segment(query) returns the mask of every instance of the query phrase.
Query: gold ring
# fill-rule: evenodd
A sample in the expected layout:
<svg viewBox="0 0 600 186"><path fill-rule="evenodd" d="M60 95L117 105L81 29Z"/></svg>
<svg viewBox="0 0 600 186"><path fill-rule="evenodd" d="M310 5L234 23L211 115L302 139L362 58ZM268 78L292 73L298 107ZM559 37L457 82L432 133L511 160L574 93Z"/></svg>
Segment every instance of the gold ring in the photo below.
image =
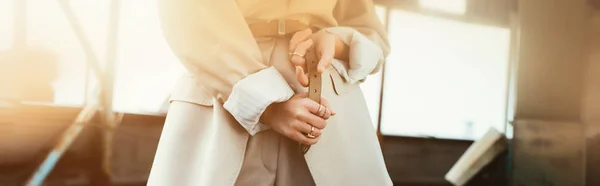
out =
<svg viewBox="0 0 600 186"><path fill-rule="evenodd" d="M304 57L304 54L301 54L297 52L295 52L291 55L294 56L292 55L296 55L300 57Z"/></svg>
<svg viewBox="0 0 600 186"><path fill-rule="evenodd" d="M294 55L304 58L304 55L297 52L292 52L294 53L288 53L289 56L288 56L290 60L291 60L291 59Z"/></svg>
<svg viewBox="0 0 600 186"><path fill-rule="evenodd" d="M314 113L317 114L319 117L323 106L321 105L320 104L317 112L318 113Z"/></svg>
<svg viewBox="0 0 600 186"><path fill-rule="evenodd" d="M316 137L312 134L315 128L314 126L311 126L311 130L309 134L307 134L307 137L311 138L315 138Z"/></svg>
<svg viewBox="0 0 600 186"><path fill-rule="evenodd" d="M327 110L328 109L320 109L325 107L324 106L320 105L318 115L320 117L322 117L326 114Z"/></svg>

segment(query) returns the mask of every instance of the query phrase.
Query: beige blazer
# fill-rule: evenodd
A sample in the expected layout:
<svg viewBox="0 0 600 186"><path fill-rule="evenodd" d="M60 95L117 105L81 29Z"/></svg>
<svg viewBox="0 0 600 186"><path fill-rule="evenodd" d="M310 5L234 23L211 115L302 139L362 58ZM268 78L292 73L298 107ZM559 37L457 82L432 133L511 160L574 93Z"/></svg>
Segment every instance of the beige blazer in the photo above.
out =
<svg viewBox="0 0 600 186"><path fill-rule="evenodd" d="M364 53L374 49L379 50L385 57L389 52L389 46L385 30L378 18L371 0L240 0L236 1L230 0L161 0L159 7L165 36L173 51L181 60L183 64L204 91L194 90L190 87L174 91L172 97L204 105L212 105L212 97L216 98L219 102L224 103L231 93L233 87L237 82L251 74L267 68L269 59L267 54L272 52L272 48L260 50L247 25L251 23L283 19L294 19L308 24L330 29L334 33L338 33L346 43L352 45L351 49L353 54ZM360 71L368 70L367 74L378 70L383 61L382 57L376 57L369 59L364 59L366 55L355 55L352 61L357 74L365 73ZM366 65L376 67L371 69L359 68ZM366 78L357 76L358 80Z"/></svg>
<svg viewBox="0 0 600 186"><path fill-rule="evenodd" d="M295 79L294 68L287 60L287 40L283 38L253 38L247 26L249 23L282 19L292 19L317 26L337 35L350 47L350 61L339 62L323 74L323 96L329 100L337 115L329 119L320 141L304 156L316 185L392 185L381 152L362 93L357 84L369 74L378 70L389 50L387 39L381 22L377 19L372 2L367 0L238 0L162 0L159 6L165 36L173 51L180 59L189 73L181 79L172 94L171 100L189 102L209 108L203 113L169 112L166 125L175 126L182 123L199 125L197 129L185 136L162 134L148 185L233 185L240 170L248 138L261 130L269 130L255 120L269 103L287 100L295 92L305 91ZM196 178L175 179L184 174ZM197 165L189 169L181 168L184 164ZM174 155L185 151L190 153L183 157ZM265 81L259 77L270 77ZM264 95L278 95L270 98ZM199 121L189 121L192 117ZM189 138L194 140L181 140Z"/></svg>

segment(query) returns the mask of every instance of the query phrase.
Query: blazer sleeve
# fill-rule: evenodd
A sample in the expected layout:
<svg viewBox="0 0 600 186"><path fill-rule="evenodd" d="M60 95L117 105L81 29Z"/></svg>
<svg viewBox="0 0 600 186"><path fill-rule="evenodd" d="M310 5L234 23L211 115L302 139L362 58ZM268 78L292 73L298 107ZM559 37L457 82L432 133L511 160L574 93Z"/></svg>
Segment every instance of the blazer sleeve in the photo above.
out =
<svg viewBox="0 0 600 186"><path fill-rule="evenodd" d="M389 54L390 48L386 29L379 19L376 12L372 0L338 0L333 13L334 17L338 23L338 27L333 27L322 29L325 31L337 35L350 47L349 60L347 63L336 63L332 64L349 83L356 83L362 81L370 74L377 72L380 68Z"/></svg>
<svg viewBox="0 0 600 186"><path fill-rule="evenodd" d="M240 124L252 135L267 128L265 124L259 124L259 118L270 103L287 101L294 93L283 77L275 68L265 65L259 48L249 29L245 20L235 0L159 0L159 14L164 35L173 52L179 58L183 65L200 83L202 87L212 96L222 103L225 109L229 111Z"/></svg>

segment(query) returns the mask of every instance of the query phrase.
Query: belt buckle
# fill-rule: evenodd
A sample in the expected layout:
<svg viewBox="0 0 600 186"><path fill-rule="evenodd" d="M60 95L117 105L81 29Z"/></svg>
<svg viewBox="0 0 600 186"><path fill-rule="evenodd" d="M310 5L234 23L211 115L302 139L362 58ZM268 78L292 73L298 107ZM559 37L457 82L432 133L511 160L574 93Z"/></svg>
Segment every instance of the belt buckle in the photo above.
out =
<svg viewBox="0 0 600 186"><path fill-rule="evenodd" d="M277 27L278 35L281 36L285 36L287 34L286 31L286 21L281 19L277 21Z"/></svg>

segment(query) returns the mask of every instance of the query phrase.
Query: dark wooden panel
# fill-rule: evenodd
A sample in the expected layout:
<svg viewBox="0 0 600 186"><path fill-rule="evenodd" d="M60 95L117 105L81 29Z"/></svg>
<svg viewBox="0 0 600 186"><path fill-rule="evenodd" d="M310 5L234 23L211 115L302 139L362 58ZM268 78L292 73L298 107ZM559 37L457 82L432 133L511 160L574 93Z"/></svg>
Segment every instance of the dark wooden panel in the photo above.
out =
<svg viewBox="0 0 600 186"><path fill-rule="evenodd" d="M508 151L506 151L499 155L491 162L482 169L481 169L479 173L472 178L465 186L507 186L509 182L508 178L509 168L508 170L509 160Z"/></svg>
<svg viewBox="0 0 600 186"><path fill-rule="evenodd" d="M401 137L383 136L383 153L390 176L396 185L451 185L443 179L445 175L473 141L447 140L442 139L420 138ZM503 154L483 169L467 185L479 186L483 185L490 186L502 186L506 185L507 178L506 173L506 154Z"/></svg>
<svg viewBox="0 0 600 186"><path fill-rule="evenodd" d="M55 107L39 105L14 105L12 106L0 107L0 164L7 163L14 163L31 161L36 154L40 153L54 145L53 143L57 136L61 134L74 120L76 116L81 109L73 107Z"/></svg>
<svg viewBox="0 0 600 186"><path fill-rule="evenodd" d="M65 129L74 121L81 108L47 105L43 105L23 104L10 106L0 107L0 131L6 131L0 137L0 168L0 185L22 185L39 165L47 155ZM97 120L93 119L89 126L84 129L81 134L73 143L70 149L65 153L49 176L46 183L51 186L54 185L73 185L87 183L89 182L89 172L90 168L97 165L90 157L93 157L95 146L91 143L95 135Z"/></svg>
<svg viewBox="0 0 600 186"><path fill-rule="evenodd" d="M585 182L585 150L584 125L579 122L531 121L533 120L518 120L514 122L514 131L513 147L514 151L513 174L513 186L545 186L549 185L560 186L583 186Z"/></svg>
<svg viewBox="0 0 600 186"><path fill-rule="evenodd" d="M452 166L466 150L472 141L460 141L418 138L396 137L385 136L383 139L383 151L389 173L395 183L412 183L435 184L446 183L443 176L449 171Z"/></svg>
<svg viewBox="0 0 600 186"><path fill-rule="evenodd" d="M123 118L123 122L116 132L115 143L113 147L112 166L112 171L111 178L114 183L128 183L145 182L148 178L151 167L165 119L165 116L132 115L128 115Z"/></svg>
<svg viewBox="0 0 600 186"><path fill-rule="evenodd" d="M2 186L21 185L33 172L45 157L63 131L73 122L80 109L75 107L62 107L47 105L21 105L14 107L0 107L0 131L4 131L0 138L0 182ZM112 178L114 183L145 183L149 172L165 117L147 115L125 114L122 123L117 129L113 146L112 165ZM71 147L63 156L47 179L48 186L81 185L91 184L94 179L102 176L99 162L101 158L100 127L98 127L98 120L94 119L75 141Z"/></svg>

